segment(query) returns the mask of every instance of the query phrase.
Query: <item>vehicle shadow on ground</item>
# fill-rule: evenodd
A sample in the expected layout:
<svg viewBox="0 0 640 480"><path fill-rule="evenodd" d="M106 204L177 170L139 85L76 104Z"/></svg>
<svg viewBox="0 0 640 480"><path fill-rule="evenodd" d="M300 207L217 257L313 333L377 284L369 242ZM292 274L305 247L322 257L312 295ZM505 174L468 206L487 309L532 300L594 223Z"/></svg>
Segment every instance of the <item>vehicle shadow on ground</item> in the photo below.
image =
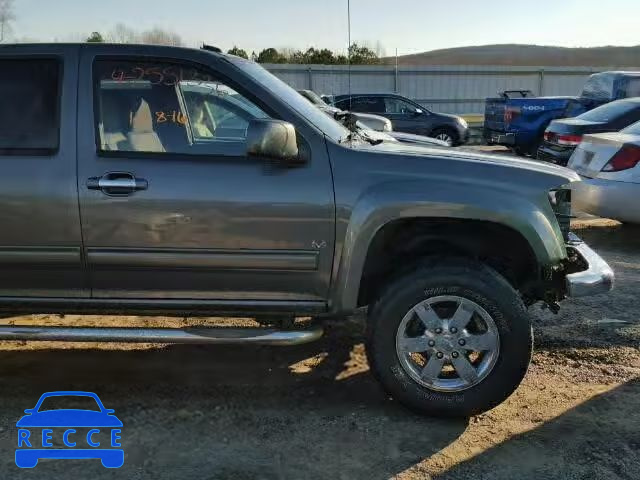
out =
<svg viewBox="0 0 640 480"><path fill-rule="evenodd" d="M526 480L579 478L584 479L636 479L640 477L640 379L635 379L611 391L585 402L537 428L511 438L438 476L438 480L474 478L479 480L522 479Z"/></svg>
<svg viewBox="0 0 640 480"><path fill-rule="evenodd" d="M308 345L288 348L169 346L140 350L72 349L27 350L0 352L1 412L0 448L8 454L0 462L1 478L22 477L27 473L36 478L167 478L276 479L287 478L386 479L415 465L449 445L464 432L469 421L424 418L408 411L386 397L368 371L362 357L360 325L351 322L342 326L331 326L324 339ZM15 424L25 408L32 408L42 393L56 390L83 390L98 393L107 408L112 408L123 423L124 466L118 471L103 469L98 461L42 461L33 471L21 471L12 464L17 435Z"/></svg>

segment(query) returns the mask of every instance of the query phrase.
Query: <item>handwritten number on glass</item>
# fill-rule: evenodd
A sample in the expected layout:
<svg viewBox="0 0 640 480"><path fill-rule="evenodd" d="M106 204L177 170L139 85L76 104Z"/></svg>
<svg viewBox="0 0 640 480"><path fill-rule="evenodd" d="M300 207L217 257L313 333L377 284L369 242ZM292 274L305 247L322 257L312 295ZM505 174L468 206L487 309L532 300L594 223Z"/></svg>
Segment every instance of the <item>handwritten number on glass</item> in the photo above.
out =
<svg viewBox="0 0 640 480"><path fill-rule="evenodd" d="M152 85L176 86L180 81L191 81L210 82L214 79L210 75L202 72L194 68L183 69L182 67L167 66L163 68L160 66L135 66L133 67L115 67L112 72L111 79L119 82L130 81L147 81Z"/></svg>
<svg viewBox="0 0 640 480"><path fill-rule="evenodd" d="M181 112L173 110L169 112L159 111L155 112L157 124L169 123L181 125L186 125L187 121L187 118L185 114Z"/></svg>

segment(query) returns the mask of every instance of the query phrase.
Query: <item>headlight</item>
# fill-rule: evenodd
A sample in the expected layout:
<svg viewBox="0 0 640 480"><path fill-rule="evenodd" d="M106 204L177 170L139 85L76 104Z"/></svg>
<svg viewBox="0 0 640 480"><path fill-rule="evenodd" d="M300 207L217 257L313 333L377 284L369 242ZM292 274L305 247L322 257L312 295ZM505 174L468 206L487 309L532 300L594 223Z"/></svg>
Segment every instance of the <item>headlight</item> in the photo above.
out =
<svg viewBox="0 0 640 480"><path fill-rule="evenodd" d="M464 127L464 128L468 128L468 124L466 120L464 118L460 117L459 116L459 121L460 125Z"/></svg>
<svg viewBox="0 0 640 480"><path fill-rule="evenodd" d="M391 122L385 122L383 126L382 132L388 132L392 131L392 127Z"/></svg>
<svg viewBox="0 0 640 480"><path fill-rule="evenodd" d="M571 189L560 188L549 191L548 195L550 203L555 214L561 231L565 240L568 240L570 229L570 222L572 217L571 212Z"/></svg>

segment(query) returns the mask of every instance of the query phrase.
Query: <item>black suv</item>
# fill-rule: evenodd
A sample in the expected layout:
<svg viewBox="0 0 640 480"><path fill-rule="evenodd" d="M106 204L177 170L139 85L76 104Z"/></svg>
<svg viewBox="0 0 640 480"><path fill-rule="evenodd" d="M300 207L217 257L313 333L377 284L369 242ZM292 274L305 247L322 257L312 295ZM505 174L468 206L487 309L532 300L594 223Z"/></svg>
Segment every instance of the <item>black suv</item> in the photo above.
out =
<svg viewBox="0 0 640 480"><path fill-rule="evenodd" d="M353 94L349 95L335 95L333 104L340 109L356 112L375 114L387 117L392 121L393 130L432 137L443 141L450 145L459 145L467 142L469 135L468 125L464 119L458 116L433 112L429 111L418 103L401 96L393 94Z"/></svg>

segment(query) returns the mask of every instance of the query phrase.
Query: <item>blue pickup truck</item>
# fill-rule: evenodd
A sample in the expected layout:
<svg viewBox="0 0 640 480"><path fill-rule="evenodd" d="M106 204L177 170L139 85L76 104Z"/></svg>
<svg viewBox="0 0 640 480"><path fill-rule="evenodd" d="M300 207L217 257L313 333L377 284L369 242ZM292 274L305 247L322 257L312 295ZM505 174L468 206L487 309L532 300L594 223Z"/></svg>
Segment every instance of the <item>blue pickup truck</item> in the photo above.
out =
<svg viewBox="0 0 640 480"><path fill-rule="evenodd" d="M516 153L522 155L535 155L545 130L551 121L558 118L574 117L605 103L624 98L640 96L640 72L609 71L591 75L585 84L580 96L559 96L537 97L529 90L512 90L501 92L499 97L486 99L485 108L484 137L488 145L496 144L510 147Z"/></svg>

